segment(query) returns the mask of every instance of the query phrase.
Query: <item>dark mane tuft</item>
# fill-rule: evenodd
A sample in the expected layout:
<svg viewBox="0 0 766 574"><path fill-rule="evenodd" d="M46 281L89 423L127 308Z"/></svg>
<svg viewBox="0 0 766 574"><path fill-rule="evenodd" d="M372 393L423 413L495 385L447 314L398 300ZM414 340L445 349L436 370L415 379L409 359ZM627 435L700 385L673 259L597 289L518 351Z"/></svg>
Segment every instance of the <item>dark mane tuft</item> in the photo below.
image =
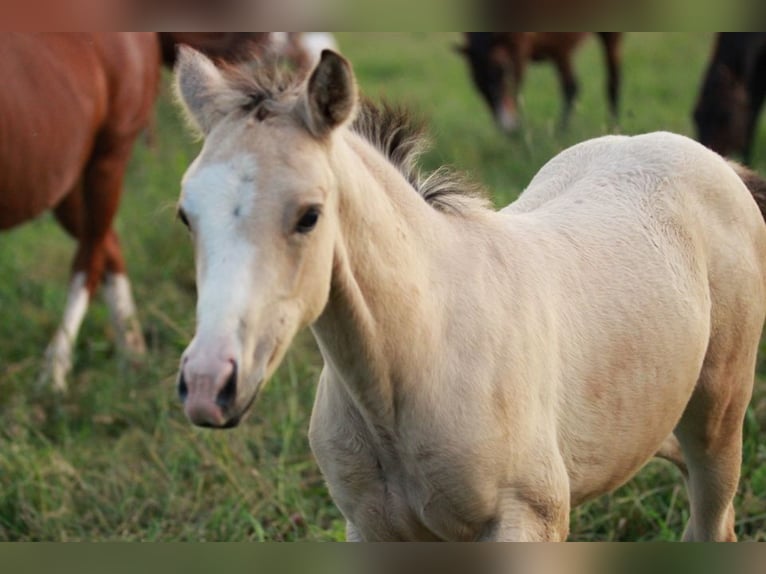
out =
<svg viewBox="0 0 766 574"><path fill-rule="evenodd" d="M364 97L360 103L358 114L350 129L369 141L394 164L426 202L439 211L447 213L459 214L478 209L488 208L490 203L485 189L454 169L444 166L430 173L423 173L418 165L419 157L430 147L423 122L414 120L410 113L401 106L394 106L386 102L376 104Z"/></svg>
<svg viewBox="0 0 766 574"><path fill-rule="evenodd" d="M248 101L242 107L247 111L251 111L263 103L274 104L281 100L284 96L296 92L305 78L286 62L285 58L270 49L264 49L255 57L246 61L219 64L227 85L230 89L245 95Z"/></svg>

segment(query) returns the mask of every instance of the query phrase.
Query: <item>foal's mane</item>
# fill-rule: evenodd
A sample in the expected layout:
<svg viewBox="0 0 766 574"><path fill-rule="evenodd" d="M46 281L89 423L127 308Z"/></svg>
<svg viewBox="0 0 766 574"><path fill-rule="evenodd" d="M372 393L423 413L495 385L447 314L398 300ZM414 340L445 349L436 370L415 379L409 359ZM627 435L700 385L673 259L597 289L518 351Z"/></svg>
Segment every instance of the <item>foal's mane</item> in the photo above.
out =
<svg viewBox="0 0 766 574"><path fill-rule="evenodd" d="M473 181L464 174L448 166L443 166L431 172L425 172L419 165L419 158L431 147L423 120L416 120L410 112L401 106L395 106L384 101L379 103L362 96L350 129L364 138L383 154L400 172L427 203L440 212L455 214L463 214L491 207L485 187ZM223 67L224 76L230 88L247 96L247 103L242 106L246 111L253 111L260 117L287 112L283 102L292 100L289 95L297 96L304 83L305 78L280 64L277 59L267 55L246 63Z"/></svg>
<svg viewBox="0 0 766 574"><path fill-rule="evenodd" d="M470 179L464 174L448 166L443 166L429 173L424 172L418 164L418 160L430 146L424 122L415 120L410 112L402 107L392 105L385 101L377 103L367 98L361 98L357 115L350 129L365 138L385 156L402 174L427 203L437 210L448 213L461 214L489 207L490 203L485 188Z"/></svg>

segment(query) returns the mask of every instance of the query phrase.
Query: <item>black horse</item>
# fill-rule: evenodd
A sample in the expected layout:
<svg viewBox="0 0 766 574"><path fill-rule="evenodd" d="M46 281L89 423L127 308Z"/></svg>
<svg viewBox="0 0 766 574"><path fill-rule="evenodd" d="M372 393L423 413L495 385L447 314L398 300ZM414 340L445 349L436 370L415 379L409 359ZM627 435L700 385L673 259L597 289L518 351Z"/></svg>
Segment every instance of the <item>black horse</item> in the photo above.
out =
<svg viewBox="0 0 766 574"><path fill-rule="evenodd" d="M697 131L697 137L700 142L723 155L739 154L746 163L751 161L753 141L758 117L766 95L766 33L720 33L716 38L713 53L707 69L693 116Z"/></svg>

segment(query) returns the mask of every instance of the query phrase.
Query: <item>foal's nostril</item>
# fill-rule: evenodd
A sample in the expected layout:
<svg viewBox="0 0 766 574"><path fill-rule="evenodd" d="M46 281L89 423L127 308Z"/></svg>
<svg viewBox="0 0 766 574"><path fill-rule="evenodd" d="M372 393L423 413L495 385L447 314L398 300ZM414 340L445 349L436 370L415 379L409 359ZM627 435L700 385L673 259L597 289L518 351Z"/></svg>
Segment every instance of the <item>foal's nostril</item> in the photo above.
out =
<svg viewBox="0 0 766 574"><path fill-rule="evenodd" d="M183 367L180 372L178 384L178 393L181 401L184 403L188 395L188 387L184 376Z"/></svg>
<svg viewBox="0 0 766 574"><path fill-rule="evenodd" d="M237 366L236 362L232 360L232 371L225 384L219 393L216 399L216 404L223 409L226 409L232 406L235 401L237 389Z"/></svg>

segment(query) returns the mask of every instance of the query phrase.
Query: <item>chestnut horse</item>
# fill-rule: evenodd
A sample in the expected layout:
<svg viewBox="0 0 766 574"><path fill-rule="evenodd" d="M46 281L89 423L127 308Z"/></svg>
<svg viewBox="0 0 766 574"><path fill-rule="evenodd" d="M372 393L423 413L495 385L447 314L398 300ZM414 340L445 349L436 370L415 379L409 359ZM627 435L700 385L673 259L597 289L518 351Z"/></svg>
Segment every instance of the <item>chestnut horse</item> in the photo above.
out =
<svg viewBox="0 0 766 574"><path fill-rule="evenodd" d="M578 82L574 72L572 60L575 51L586 37L588 33L504 32L466 33L466 43L458 47L458 51L466 56L474 83L488 105L499 128L507 133L514 133L519 127L520 123L518 99L528 62L550 61L555 65L561 87L564 104L561 125L566 126L578 91ZM597 34L603 44L607 73L607 92L612 122L617 120L621 74L620 63L621 33L602 32ZM510 92L507 84L510 78Z"/></svg>
<svg viewBox="0 0 766 574"><path fill-rule="evenodd" d="M352 540L563 540L568 534L570 508L622 485L656 454L673 460L687 480L691 508L685 539L735 540L733 501L740 473L743 423L754 381L755 362L766 312L766 225L747 185L758 179L691 139L667 133L597 138L565 150L542 168L516 202L496 212L478 189L450 170L422 173L416 162L423 135L403 112L360 102L350 63L327 50L306 82L279 81L266 65L220 70L201 54L183 51L177 69L178 94L206 142L183 178L178 217L188 226L195 248L198 293L196 333L179 364L179 391L189 421L201 426L232 427L241 421L279 365L298 330L310 325L324 360L309 430L310 443Z"/></svg>
<svg viewBox="0 0 766 574"><path fill-rule="evenodd" d="M693 115L699 141L722 155L739 154L748 164L751 159L753 142L758 119L766 94L766 33L735 33L718 33L715 41L713 51L707 68Z"/></svg>
<svg viewBox="0 0 766 574"><path fill-rule="evenodd" d="M134 142L148 122L158 90L160 51L155 33L3 33L0 37L0 75L8 80L0 95L0 230L9 229L52 209L58 222L78 243L64 318L46 353L46 373L57 390L65 389L75 339L91 298L100 283L104 283L105 295L122 349L141 355L145 346L113 221L123 189L123 180Z"/></svg>

